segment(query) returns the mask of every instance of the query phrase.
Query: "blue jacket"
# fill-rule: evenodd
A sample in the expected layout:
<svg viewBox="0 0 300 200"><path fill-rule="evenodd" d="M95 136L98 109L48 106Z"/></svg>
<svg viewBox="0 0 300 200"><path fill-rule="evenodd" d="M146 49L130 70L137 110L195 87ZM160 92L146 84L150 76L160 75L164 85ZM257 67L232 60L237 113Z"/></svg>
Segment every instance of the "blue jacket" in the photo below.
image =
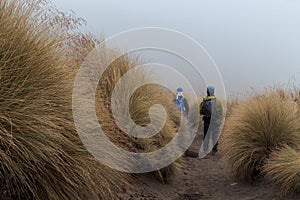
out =
<svg viewBox="0 0 300 200"><path fill-rule="evenodd" d="M189 111L189 106L187 101L183 96L179 96L179 97L175 99L176 105L179 110L185 115L188 115Z"/></svg>

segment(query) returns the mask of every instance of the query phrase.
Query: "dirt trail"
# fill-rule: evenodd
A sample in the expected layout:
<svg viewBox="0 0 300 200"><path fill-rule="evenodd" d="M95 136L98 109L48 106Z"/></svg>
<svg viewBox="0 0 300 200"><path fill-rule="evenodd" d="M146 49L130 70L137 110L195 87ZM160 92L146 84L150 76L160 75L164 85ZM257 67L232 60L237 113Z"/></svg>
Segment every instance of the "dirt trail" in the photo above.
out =
<svg viewBox="0 0 300 200"><path fill-rule="evenodd" d="M274 200L281 199L274 195L275 188L272 186L261 183L261 184L254 186L234 182L229 176L229 174L223 166L220 160L221 154L211 155L204 159L186 156L183 158L186 163L184 167L178 171L176 175L172 178L168 184L161 184L150 175L146 175L137 176L137 179L132 187L124 194L120 194L120 199L128 199L133 200L137 199L142 200L164 200L168 199L183 200L198 200L203 199L226 200ZM198 152L201 142L202 135L197 135L190 149L194 152ZM292 200L300 199L300 195L290 198Z"/></svg>

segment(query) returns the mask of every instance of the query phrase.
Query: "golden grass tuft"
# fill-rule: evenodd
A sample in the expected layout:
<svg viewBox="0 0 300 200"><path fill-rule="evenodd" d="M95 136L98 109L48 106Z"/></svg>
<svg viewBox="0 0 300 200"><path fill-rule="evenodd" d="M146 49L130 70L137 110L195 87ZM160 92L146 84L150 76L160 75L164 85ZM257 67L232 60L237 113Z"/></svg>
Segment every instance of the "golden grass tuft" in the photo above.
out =
<svg viewBox="0 0 300 200"><path fill-rule="evenodd" d="M173 98L172 93L167 92L165 89L158 85L152 84L148 84L141 87L136 90L131 97L125 95L134 89L137 83L145 82L149 81L147 72L141 69L135 69L135 66L140 65L141 61L136 58L130 58L126 56L122 56L115 60L104 73L98 87L96 108L99 122L107 135L113 143L120 147L133 152L149 152L157 150L169 143L174 136L177 130L177 126L175 120L177 116L173 114L176 107L173 102ZM125 80L124 84L120 86L120 94L126 94L120 97L124 102L129 102L129 110L131 119L139 126L144 126L150 123L149 110L154 104L162 104L167 111L168 117L164 128L153 137L142 139L129 136L117 127L111 112L111 97L117 83L130 70L134 71L134 77ZM162 182L167 182L172 175L175 174L176 170L180 165L178 161L168 166L153 173L157 179ZM126 113L125 109L121 106L117 113ZM160 117L157 113L156 118L159 119ZM101 60L99 65L102 65Z"/></svg>
<svg viewBox="0 0 300 200"><path fill-rule="evenodd" d="M281 148L282 149L275 150L271 153L265 164L263 168L264 179L271 183L275 183L279 187L278 194L283 197L288 196L300 191L300 154L299 150L296 150L286 145Z"/></svg>
<svg viewBox="0 0 300 200"><path fill-rule="evenodd" d="M31 4L20 1L0 0L0 7L0 113L0 193L1 199L96 199L101 198L106 199L113 198L113 193L121 190L126 181L124 175L101 165L84 149L75 130L72 117L71 102L74 72L70 71L60 56L63 53L59 46L50 25L45 20L38 25L33 25Z"/></svg>
<svg viewBox="0 0 300 200"><path fill-rule="evenodd" d="M45 8L37 8L35 4L30 1L19 1L1 0L0 5L0 109L1 113L0 120L0 199L113 199L118 192L123 190L130 179L129 175L114 170L102 165L86 151L76 132L72 116L72 94L74 77L77 70L84 58L93 48L96 42L89 35L79 34L72 35L64 33L66 27L59 29L63 24L57 26L43 16ZM149 152L160 148L168 143L178 128L174 119L179 120L174 114L170 115L164 128L158 135L145 139L138 139L129 137L119 129L113 121L110 111L110 99L114 86L120 78L137 64L138 60L122 57L115 61L102 78L97 93L97 109L100 113L99 121L103 120L106 124L107 134L111 141L125 149L136 152ZM153 104L160 103L164 105L168 113L173 113L172 95L157 85L147 85L134 93L130 100L130 112L133 120L138 124L143 126L149 122L148 110ZM171 175L175 173L178 164L177 162L153 173L161 182L166 182ZM146 80L146 73L139 71L136 75L136 80ZM103 54L108 57L113 51L108 49ZM64 18L59 22L64 24Z"/></svg>
<svg viewBox="0 0 300 200"><path fill-rule="evenodd" d="M257 95L247 100L241 101L239 105L234 108L232 113L227 119L221 140L222 150L224 157L224 159L227 163L233 177L237 179L251 183L260 177L262 168L266 160L272 151L284 145L288 145L291 147L297 147L300 143L300 128L298 107L294 100L284 93L284 91L279 92L275 90L268 90L262 95Z"/></svg>

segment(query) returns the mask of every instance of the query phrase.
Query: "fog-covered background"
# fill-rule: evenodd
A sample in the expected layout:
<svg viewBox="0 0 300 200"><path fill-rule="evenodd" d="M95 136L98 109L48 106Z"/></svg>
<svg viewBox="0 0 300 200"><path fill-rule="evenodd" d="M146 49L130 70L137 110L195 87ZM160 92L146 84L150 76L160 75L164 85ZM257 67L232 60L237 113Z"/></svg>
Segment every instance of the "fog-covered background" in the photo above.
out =
<svg viewBox="0 0 300 200"><path fill-rule="evenodd" d="M73 10L78 15L86 19L88 23L86 30L96 35L103 34L108 37L123 31L139 27L162 27L176 30L188 35L204 46L219 68L223 77L228 97L242 95L251 88L261 89L263 86L281 83L287 83L291 81L299 85L300 81L300 11L300 1L294 0L249 0L245 1L235 0L139 0L53 0L57 7L65 11ZM148 53L145 57L155 62L158 57L153 53ZM171 78L166 75L159 75Z"/></svg>

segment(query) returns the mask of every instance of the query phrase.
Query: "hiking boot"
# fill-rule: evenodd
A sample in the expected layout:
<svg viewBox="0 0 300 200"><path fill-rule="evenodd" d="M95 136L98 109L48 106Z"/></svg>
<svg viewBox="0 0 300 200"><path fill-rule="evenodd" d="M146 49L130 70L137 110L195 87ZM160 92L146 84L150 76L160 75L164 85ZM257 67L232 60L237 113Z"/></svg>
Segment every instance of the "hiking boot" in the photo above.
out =
<svg viewBox="0 0 300 200"><path fill-rule="evenodd" d="M208 151L201 150L199 153L199 158L203 158L204 160L205 156L206 158L209 153Z"/></svg>
<svg viewBox="0 0 300 200"><path fill-rule="evenodd" d="M212 155L216 155L218 150L212 150Z"/></svg>

